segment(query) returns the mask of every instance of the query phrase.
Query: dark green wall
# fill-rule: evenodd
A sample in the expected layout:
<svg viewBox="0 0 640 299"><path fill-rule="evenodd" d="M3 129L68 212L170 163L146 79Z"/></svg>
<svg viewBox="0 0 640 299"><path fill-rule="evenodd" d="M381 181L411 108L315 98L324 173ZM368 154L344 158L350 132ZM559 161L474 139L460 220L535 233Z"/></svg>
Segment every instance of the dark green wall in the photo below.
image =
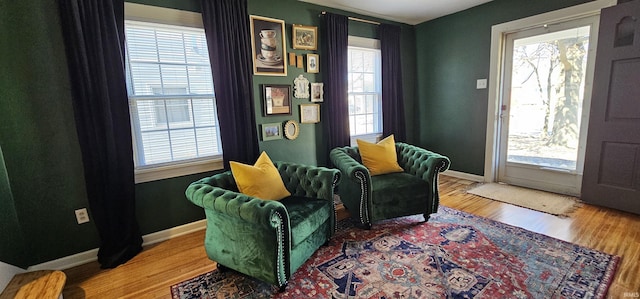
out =
<svg viewBox="0 0 640 299"><path fill-rule="evenodd" d="M320 54L320 60L325 59L320 48L316 51L302 50L294 50L291 46L291 24L302 24L320 27L322 11L334 12L376 21L383 21L378 19L318 6L294 0L267 1L261 0L249 0L249 14L285 20L287 36L286 40L287 54L292 52L298 55L304 55L310 53ZM325 121L321 112L321 123L315 124L300 124L300 136L295 140L280 140L260 142L261 149L267 152L273 160L282 160L314 165L326 165L327 154L322 141L323 137L322 121ZM299 104L311 103L308 99L294 99L293 103L292 116L270 116L266 117L262 116L261 89L261 84L284 84L293 85L293 80L302 73L310 82L323 82L322 68L318 74L306 73L303 68L288 66L287 76L253 76L257 125L260 133L260 124L278 122L284 122L289 119L300 120L299 111ZM414 32L412 26L402 25L402 47L404 63L404 78L412 78L415 74ZM377 38L377 26L360 22L350 21L349 26L349 34L362 37ZM407 104L406 111L412 111L415 97L415 87L412 80L405 80L405 100ZM323 44L320 38L317 43ZM413 130L407 135L412 136Z"/></svg>
<svg viewBox="0 0 640 299"><path fill-rule="evenodd" d="M417 25L415 29L417 72L416 81L418 104L414 116L417 121L413 124L418 128L417 145L421 146L448 156L452 162L451 169L472 174L483 175L484 165L488 89L476 90L476 80L489 77L491 26L510 21L587 2L583 0L495 0L483 5Z"/></svg>
<svg viewBox="0 0 640 299"><path fill-rule="evenodd" d="M12 248L1 247L0 261L24 267L86 251L99 246L99 239L93 222L81 225L76 224L74 210L88 205L84 183L82 161L76 133L64 47L56 1L33 1L21 2L1 0L0 5L0 126L0 146L4 154L6 171L0 172L0 177L6 177L0 200L0 215L3 219L0 235L3 244L15 242ZM211 173L204 173L140 184L136 185L136 211L143 235L199 220L205 218L202 210L184 199L184 191L188 184ZM300 138L293 141L285 140L260 142L261 149L268 151L274 160L284 160L310 164L323 164L325 154L322 150L322 124L302 124ZM249 13L285 20L288 36L293 23L319 26L319 14L324 8L293 0L268 1L249 0ZM271 83L293 85L293 79L304 70L289 66L287 77L254 76L254 87L257 124L283 122L289 119L299 120L298 105L307 101L295 99L292 116L284 117L263 117L260 84ZM413 27L403 25L403 40L406 110L411 112L414 106L415 88L411 79L415 73L415 50ZM161 0L135 0L135 2L195 11L199 11L199 1ZM352 22L350 32L355 35L375 37L375 26ZM322 71L318 74L304 74L312 82L322 82ZM295 50L297 54L318 53L323 60L321 51L309 51ZM290 52L290 35L286 44ZM414 126L410 126L410 137L414 132Z"/></svg>
<svg viewBox="0 0 640 299"><path fill-rule="evenodd" d="M8 227L2 226L2 241L24 238L24 250L15 249L11 255L3 249L0 260L23 267L48 261L99 247L99 239L93 223L77 225L74 210L88 205L84 182L81 155L76 133L62 35L55 1L30 1L26 3L3 1L1 9L2 65L0 124L0 145L3 150L13 201L3 195L0 207L2 214L16 219ZM208 174L201 174L145 183L136 185L137 213L143 235L202 219L204 214L201 209L188 202L184 196L184 191L189 183ZM20 229L22 234L15 235Z"/></svg>
<svg viewBox="0 0 640 299"><path fill-rule="evenodd" d="M24 238L25 249L14 259L21 260L28 265L46 261L97 247L98 242L94 225L77 225L73 210L87 205L80 152L75 130L64 51L55 1L31 1L25 2L3 1L0 9L2 62L0 86L0 145L3 151L17 218Z"/></svg>
<svg viewBox="0 0 640 299"><path fill-rule="evenodd" d="M0 239L4 240L0 244L0 260L10 264L22 267L27 267L26 257L23 253L25 249L24 237L16 211L8 177L1 148L0 149L0 228L3 228L0 232Z"/></svg>

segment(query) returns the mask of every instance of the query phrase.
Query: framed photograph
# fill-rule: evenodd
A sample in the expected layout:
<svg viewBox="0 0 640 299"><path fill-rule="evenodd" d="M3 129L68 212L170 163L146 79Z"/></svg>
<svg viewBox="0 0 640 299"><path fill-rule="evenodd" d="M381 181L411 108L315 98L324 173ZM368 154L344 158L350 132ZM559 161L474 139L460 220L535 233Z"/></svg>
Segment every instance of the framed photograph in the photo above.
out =
<svg viewBox="0 0 640 299"><path fill-rule="evenodd" d="M282 85L262 84L263 96L264 116L277 115L290 115L292 102L291 97L290 85Z"/></svg>
<svg viewBox="0 0 640 299"><path fill-rule="evenodd" d="M282 124L280 123L266 123L268 124L263 124L261 125L262 129L262 140L265 141L273 140L282 139L283 132L282 131Z"/></svg>
<svg viewBox="0 0 640 299"><path fill-rule="evenodd" d="M310 94L309 93L309 82L307 78L306 78L301 74L295 79L294 80L294 97L297 98L301 98L305 99L309 98Z"/></svg>
<svg viewBox="0 0 640 299"><path fill-rule="evenodd" d="M318 104L301 104L300 107L300 119L301 119L300 123L316 123L320 122L320 105Z"/></svg>
<svg viewBox="0 0 640 299"><path fill-rule="evenodd" d="M317 54L307 54L307 72L310 73L318 73L319 71L319 55Z"/></svg>
<svg viewBox="0 0 640 299"><path fill-rule="evenodd" d="M285 43L285 22L282 20L252 15L250 15L250 24L252 37L251 39L253 63L253 70L255 75L286 76L287 72L286 62L287 58Z"/></svg>
<svg viewBox="0 0 640 299"><path fill-rule="evenodd" d="M311 101L314 102L323 102L323 83L311 83Z"/></svg>
<svg viewBox="0 0 640 299"><path fill-rule="evenodd" d="M293 24L292 29L293 49L312 50L317 50L317 27L313 26L309 26Z"/></svg>

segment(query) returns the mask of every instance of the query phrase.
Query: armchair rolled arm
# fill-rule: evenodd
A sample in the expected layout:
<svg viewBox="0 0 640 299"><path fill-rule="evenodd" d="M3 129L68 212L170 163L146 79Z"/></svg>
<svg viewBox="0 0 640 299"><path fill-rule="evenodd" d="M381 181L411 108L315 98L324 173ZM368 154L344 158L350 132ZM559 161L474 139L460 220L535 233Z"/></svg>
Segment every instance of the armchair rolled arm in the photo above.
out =
<svg viewBox="0 0 640 299"><path fill-rule="evenodd" d="M434 175L439 172L443 172L449 168L450 164L450 160L445 156L408 144L397 142L396 146L398 154L398 162L405 172L415 175L428 182L432 182Z"/></svg>
<svg viewBox="0 0 640 299"><path fill-rule="evenodd" d="M323 167L305 165L278 161L274 163L280 173L286 188L295 196L299 196L322 199L333 201L333 196L335 187L341 179L341 173L336 169L331 169Z"/></svg>
<svg viewBox="0 0 640 299"><path fill-rule="evenodd" d="M205 209L211 210L251 223L272 227L279 225L276 219L284 217L288 220L288 214L284 205L277 201L264 200L246 195L235 191L212 185L210 185L216 182L228 182L226 176L232 176L227 172L194 182L187 189L185 194L188 199L195 204Z"/></svg>
<svg viewBox="0 0 640 299"><path fill-rule="evenodd" d="M331 150L330 155L331 162L344 174L345 178L355 181L360 182L363 176L368 179L370 176L369 170L361 163L346 152L353 149L350 147L342 147L340 148L335 148Z"/></svg>

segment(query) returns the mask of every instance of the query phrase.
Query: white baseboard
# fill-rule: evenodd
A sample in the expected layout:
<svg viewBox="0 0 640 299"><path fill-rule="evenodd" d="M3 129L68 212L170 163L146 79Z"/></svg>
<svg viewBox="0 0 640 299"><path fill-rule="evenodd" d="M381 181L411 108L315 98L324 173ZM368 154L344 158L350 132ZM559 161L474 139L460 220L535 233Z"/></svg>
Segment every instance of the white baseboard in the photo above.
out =
<svg viewBox="0 0 640 299"><path fill-rule="evenodd" d="M444 172L440 174L445 175L461 179L464 179L472 181L480 182L484 182L485 180L484 176L482 176L466 173L451 170L447 170Z"/></svg>
<svg viewBox="0 0 640 299"><path fill-rule="evenodd" d="M24 269L2 262L0 262L0 292L2 292L12 279L14 275L26 272Z"/></svg>
<svg viewBox="0 0 640 299"><path fill-rule="evenodd" d="M97 259L98 249L92 249L87 251L54 260L31 266L27 269L28 271L45 270L63 270L98 260ZM151 245L206 228L206 219L197 221L161 231L149 234L143 236L143 246Z"/></svg>

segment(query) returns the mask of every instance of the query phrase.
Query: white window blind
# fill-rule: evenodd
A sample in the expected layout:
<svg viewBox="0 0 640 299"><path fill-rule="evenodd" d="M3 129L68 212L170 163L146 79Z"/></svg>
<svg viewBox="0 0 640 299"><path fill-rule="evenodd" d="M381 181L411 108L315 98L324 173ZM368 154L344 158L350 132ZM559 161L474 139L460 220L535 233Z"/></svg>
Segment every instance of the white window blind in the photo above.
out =
<svg viewBox="0 0 640 299"><path fill-rule="evenodd" d="M381 88L381 58L379 49L350 46L348 48L348 95L350 132L351 136L357 136L382 133Z"/></svg>
<svg viewBox="0 0 640 299"><path fill-rule="evenodd" d="M211 69L204 31L198 28L134 21L125 21L127 57L127 84L135 148L136 166L140 168L195 160L222 154Z"/></svg>

